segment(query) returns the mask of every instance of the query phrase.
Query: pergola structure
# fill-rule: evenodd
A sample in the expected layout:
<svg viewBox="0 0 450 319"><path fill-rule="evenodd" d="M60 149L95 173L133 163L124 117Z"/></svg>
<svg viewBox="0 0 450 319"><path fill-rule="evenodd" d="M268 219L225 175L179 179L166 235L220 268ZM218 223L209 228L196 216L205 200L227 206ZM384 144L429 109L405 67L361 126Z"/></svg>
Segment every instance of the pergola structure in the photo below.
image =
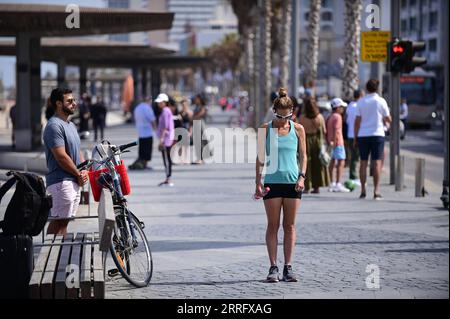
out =
<svg viewBox="0 0 450 319"><path fill-rule="evenodd" d="M86 92L87 74L87 68L132 68L134 83L134 100L138 100L147 95L155 96L160 92L161 78L160 71L163 69L192 67L208 62L207 58L192 56L177 56L174 51L152 46L112 41L102 41L79 38L41 38L41 60L56 63L58 67L58 73L57 75L58 85L63 85L65 82L65 65L78 66L80 71L79 84L80 92ZM4 40L0 42L0 55L14 55L16 51L15 40ZM147 92L147 83L150 83L151 92Z"/></svg>
<svg viewBox="0 0 450 319"><path fill-rule="evenodd" d="M156 13L145 11L136 11L124 9L96 8L79 7L79 27L71 28L66 25L66 21L73 12L66 12L66 6L19 4L0 4L0 36L12 36L16 37L15 46L17 83L16 88L16 98L17 116L15 126L16 149L22 151L29 151L41 145L41 89L40 66L43 51L41 45L41 37L59 37L136 32L171 28L174 17L174 13ZM59 55L58 63L66 63L63 56ZM61 71L59 76L61 81Z"/></svg>

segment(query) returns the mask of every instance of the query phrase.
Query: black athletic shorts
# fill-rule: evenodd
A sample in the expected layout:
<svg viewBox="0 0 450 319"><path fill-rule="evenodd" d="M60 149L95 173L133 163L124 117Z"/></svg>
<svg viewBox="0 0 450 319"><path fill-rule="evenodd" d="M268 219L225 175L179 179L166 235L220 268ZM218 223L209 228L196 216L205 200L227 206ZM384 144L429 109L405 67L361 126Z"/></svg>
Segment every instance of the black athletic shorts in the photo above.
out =
<svg viewBox="0 0 450 319"><path fill-rule="evenodd" d="M297 192L295 189L296 184L272 184L268 183L270 184L264 184L264 188L268 187L271 189L270 190L267 195L263 197L263 200L274 198L296 198L301 199L302 197L302 191Z"/></svg>
<svg viewBox="0 0 450 319"><path fill-rule="evenodd" d="M146 138L139 138L139 159L142 160L151 161L152 157L153 139L153 137L150 137Z"/></svg>

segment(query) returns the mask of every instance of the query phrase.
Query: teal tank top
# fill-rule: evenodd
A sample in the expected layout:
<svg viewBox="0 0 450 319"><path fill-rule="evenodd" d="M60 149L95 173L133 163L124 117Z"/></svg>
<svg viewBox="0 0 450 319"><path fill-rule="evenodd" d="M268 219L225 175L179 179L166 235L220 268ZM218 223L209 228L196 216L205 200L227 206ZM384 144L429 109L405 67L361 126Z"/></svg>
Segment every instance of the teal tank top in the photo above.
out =
<svg viewBox="0 0 450 319"><path fill-rule="evenodd" d="M290 121L290 129L288 134L283 136L278 136L278 134L273 132L272 120L268 126L268 132L266 140L266 174L264 179L264 183L285 184L296 184L299 172L297 161L297 155L298 139L295 130L295 126L293 121ZM271 152L271 147L278 149L278 152Z"/></svg>

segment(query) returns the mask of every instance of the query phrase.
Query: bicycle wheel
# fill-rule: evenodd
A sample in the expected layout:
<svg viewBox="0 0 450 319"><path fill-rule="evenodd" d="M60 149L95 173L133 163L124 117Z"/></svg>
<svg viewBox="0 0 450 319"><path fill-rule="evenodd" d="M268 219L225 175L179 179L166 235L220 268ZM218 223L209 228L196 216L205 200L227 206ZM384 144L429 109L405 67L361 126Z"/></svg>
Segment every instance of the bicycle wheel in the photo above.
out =
<svg viewBox="0 0 450 319"><path fill-rule="evenodd" d="M112 243L110 249L114 262L120 273L128 282L136 287L143 287L148 286L152 276L153 264L151 252L146 236L142 229L142 224L131 212L127 211L127 213L132 221L132 226L128 222L125 214L121 213L116 216L116 224L112 238ZM130 227L133 227L135 234L134 240L131 238Z"/></svg>

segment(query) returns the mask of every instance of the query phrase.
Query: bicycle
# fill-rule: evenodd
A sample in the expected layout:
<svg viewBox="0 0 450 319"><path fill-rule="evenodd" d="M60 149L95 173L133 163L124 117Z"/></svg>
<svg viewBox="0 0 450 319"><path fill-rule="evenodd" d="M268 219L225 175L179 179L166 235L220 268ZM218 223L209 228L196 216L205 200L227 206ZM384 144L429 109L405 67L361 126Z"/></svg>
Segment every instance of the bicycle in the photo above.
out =
<svg viewBox="0 0 450 319"><path fill-rule="evenodd" d="M94 166L97 170L103 168L98 178L90 181L110 190L112 195L115 218L115 225L111 242L110 251L114 262L118 270L121 274L128 282L136 287L146 287L150 282L153 271L153 264L151 252L145 233L143 231L145 224L136 217L127 207L127 201L124 195L121 184L121 176L117 171L116 166L123 164L120 155L126 152L127 149L137 145L137 142L117 146L111 144L105 140L94 147L92 159L84 161L76 167L80 170L87 170ZM101 157L97 160L95 157Z"/></svg>

